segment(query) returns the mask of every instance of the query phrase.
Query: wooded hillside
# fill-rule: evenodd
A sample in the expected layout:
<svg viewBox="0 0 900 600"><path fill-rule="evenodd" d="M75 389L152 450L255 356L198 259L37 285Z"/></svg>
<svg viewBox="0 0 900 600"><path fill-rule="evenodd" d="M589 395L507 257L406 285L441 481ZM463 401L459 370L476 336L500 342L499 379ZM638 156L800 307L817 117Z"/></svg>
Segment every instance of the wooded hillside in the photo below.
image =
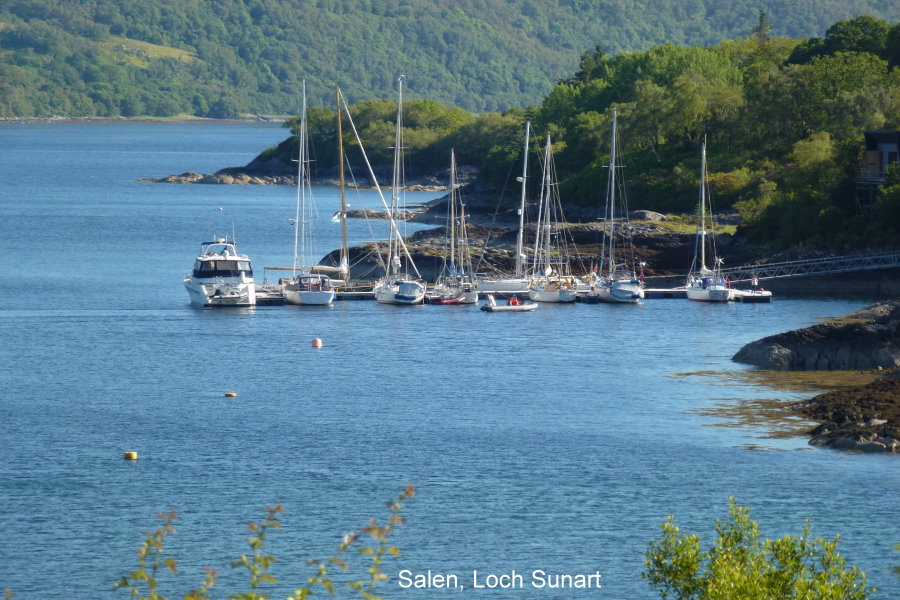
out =
<svg viewBox="0 0 900 600"><path fill-rule="evenodd" d="M795 38L820 37L833 22L866 14L893 22L900 19L900 5L894 0L591 0L460 0L452 2L437 0L152 0L11 0L0 5L0 116L166 116L184 114L225 118L238 113L295 114L299 107L300 81L307 79L311 104L329 105L332 87L339 84L352 100L390 97L394 79L401 73L408 77L410 98L426 98L474 111L501 110L538 104L557 80L576 70L582 51L597 46L611 54L646 49L661 43L706 46L745 35L755 23L759 8L768 12L773 35Z"/></svg>
<svg viewBox="0 0 900 600"><path fill-rule="evenodd" d="M556 83L538 107L475 115L434 101L416 100L404 103L405 140L411 169L445 169L453 147L460 163L478 167L482 189L502 190L520 169L525 121L531 121L539 137L551 134L561 197L574 213L601 207L606 181L612 108L616 108L626 167L620 178L627 183L630 207L691 214L697 201L701 144L706 138L713 199L720 210L737 211L742 218L741 234L744 241L786 247L802 244L825 248L897 247L900 236L900 167L891 168L881 189L860 190L856 172L864 162L864 130L900 131L900 27L866 16L833 24L823 37L801 41L772 37L767 15L761 12L751 34L706 48L662 44L646 50L612 56L599 49L583 53L578 71ZM376 164L389 165L396 103L388 100L366 100L351 107L354 119L370 157ZM333 110L318 108L310 112L311 134L318 170L333 166L336 146ZM289 169L296 152L292 139L261 156ZM532 182L539 182L539 139L532 138ZM507 200L517 202L517 193L508 193ZM344 144L353 146L349 133Z"/></svg>

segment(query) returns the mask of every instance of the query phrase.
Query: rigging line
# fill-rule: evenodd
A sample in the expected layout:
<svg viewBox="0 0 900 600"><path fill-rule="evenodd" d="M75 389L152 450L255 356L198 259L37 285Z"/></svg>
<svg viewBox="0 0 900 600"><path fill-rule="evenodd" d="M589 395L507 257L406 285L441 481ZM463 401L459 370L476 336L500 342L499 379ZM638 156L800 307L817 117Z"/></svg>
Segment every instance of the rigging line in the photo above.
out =
<svg viewBox="0 0 900 600"><path fill-rule="evenodd" d="M363 146L345 98L341 91L341 100L350 125L358 144L371 178L374 184L380 200L385 211L388 215L391 227L396 231L397 225L396 221L389 208L380 185L379 185L373 169ZM398 240L417 277L422 278L415 264L412 260L407 247L401 236Z"/></svg>
<svg viewBox="0 0 900 600"><path fill-rule="evenodd" d="M360 187L357 181L351 164L346 154L343 159L346 167L349 173L356 200L355 201L357 206L363 206L366 204L361 200ZM386 271L386 266L380 252L378 242L372 242L375 249L375 254L378 259L378 265ZM367 209L363 209L363 213L369 232L369 239L373 241L376 237L368 218ZM368 256L367 253L354 264L358 264Z"/></svg>
<svg viewBox="0 0 900 600"><path fill-rule="evenodd" d="M482 246L482 251L476 264L475 269L476 272L480 270L481 265L484 260L489 242L493 233L493 229L496 224L496 220L499 213L499 209L501 205L510 181L515 164L515 162L511 163L497 203L492 218L485 240Z"/></svg>

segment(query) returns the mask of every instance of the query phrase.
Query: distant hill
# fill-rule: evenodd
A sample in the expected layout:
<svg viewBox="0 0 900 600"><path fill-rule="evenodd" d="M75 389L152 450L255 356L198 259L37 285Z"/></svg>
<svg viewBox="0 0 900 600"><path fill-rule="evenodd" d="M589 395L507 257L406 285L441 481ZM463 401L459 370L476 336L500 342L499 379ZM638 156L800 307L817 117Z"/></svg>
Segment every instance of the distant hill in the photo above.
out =
<svg viewBox="0 0 900 600"><path fill-rule="evenodd" d="M298 110L301 81L306 78L311 104L330 105L335 83L353 100L392 97L397 74L406 74L410 99L425 98L479 112L538 105L556 81L575 71L583 54L598 47L610 54L647 49L661 43L707 46L748 35L762 9L768 14L774 36L801 38L821 36L833 22L866 14L892 23L900 20L900 4L895 0L525 0L303 0L219 0L210 3L199 0L13 0L0 4L0 116L156 116L189 115L224 117L245 113L293 115Z"/></svg>

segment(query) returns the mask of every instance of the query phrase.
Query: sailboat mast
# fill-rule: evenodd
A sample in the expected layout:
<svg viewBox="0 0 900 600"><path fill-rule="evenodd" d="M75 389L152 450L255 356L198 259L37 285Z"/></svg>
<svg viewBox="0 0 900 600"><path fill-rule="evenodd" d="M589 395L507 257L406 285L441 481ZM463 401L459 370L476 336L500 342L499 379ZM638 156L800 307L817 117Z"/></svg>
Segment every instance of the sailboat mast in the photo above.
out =
<svg viewBox="0 0 900 600"><path fill-rule="evenodd" d="M615 177L617 141L617 111L613 107L612 112L613 118L611 138L611 144L609 170L609 187L607 196L608 200L608 226L609 236L608 259L607 271L611 278L615 269L614 244L615 193L616 189Z"/></svg>
<svg viewBox="0 0 900 600"><path fill-rule="evenodd" d="M300 185L300 205L299 216L301 220L300 225L300 261L299 265L302 270L306 264L306 237L305 232L307 216L306 202L308 179L308 133L307 110L305 80L302 87L303 93L301 120L301 132L299 157L300 163L300 175L298 181ZM295 239L295 255L297 242Z"/></svg>
<svg viewBox="0 0 900 600"><path fill-rule="evenodd" d="M396 124L392 187L391 218L391 235L389 241L388 267L396 274L396 266L394 262L394 256L399 256L399 242L397 238L401 235L396 221L399 215L401 178L402 160L402 112L403 82L404 78L402 74L398 79L398 102Z"/></svg>
<svg viewBox="0 0 900 600"><path fill-rule="evenodd" d="M347 239L346 206L345 191L344 158L342 132L342 126L340 100L340 89L336 86L336 102L337 132L339 156L340 204L341 208L340 212L342 243L340 257L340 267L342 271L342 277L345 282L349 282L349 257Z"/></svg>
<svg viewBox="0 0 900 600"><path fill-rule="evenodd" d="M305 125L304 121L305 117L305 111L301 109L301 115L300 130L298 134L298 156L297 183L296 192L297 196L296 200L294 224L294 241L292 263L292 275L296 275L298 263L298 246L300 235L301 203L301 197L303 186L303 178L304 138ZM305 93L305 79L304 81L304 95Z"/></svg>
<svg viewBox="0 0 900 600"><path fill-rule="evenodd" d="M456 212L455 174L456 170L455 159L455 151L451 148L450 194L449 198L450 206L450 217L449 228L450 250L449 255L451 258L451 268L455 275L456 267L456 247L455 240L456 234L455 230Z"/></svg>
<svg viewBox="0 0 900 600"><path fill-rule="evenodd" d="M523 254L524 218L525 213L526 193L527 171L528 154L530 127L530 122L526 122L525 133L525 142L523 158L523 171L521 179L521 198L519 212L519 227L517 241L515 267L515 277L520 279L523 275L523 266L522 262Z"/></svg>
<svg viewBox="0 0 900 600"><path fill-rule="evenodd" d="M538 223L539 229L536 236L535 247L535 265L541 263L544 267L543 275L547 275L550 268L550 257L549 253L550 243L550 211L551 179L550 169L551 151L551 145L550 134L548 134L545 152L543 174L541 190L541 201L539 205Z"/></svg>
<svg viewBox="0 0 900 600"><path fill-rule="evenodd" d="M700 221L700 243L701 271L706 271L705 259L706 237L705 223L706 199L706 141L704 137L701 156L700 191L700 197L699 201L700 209L700 213L699 217Z"/></svg>

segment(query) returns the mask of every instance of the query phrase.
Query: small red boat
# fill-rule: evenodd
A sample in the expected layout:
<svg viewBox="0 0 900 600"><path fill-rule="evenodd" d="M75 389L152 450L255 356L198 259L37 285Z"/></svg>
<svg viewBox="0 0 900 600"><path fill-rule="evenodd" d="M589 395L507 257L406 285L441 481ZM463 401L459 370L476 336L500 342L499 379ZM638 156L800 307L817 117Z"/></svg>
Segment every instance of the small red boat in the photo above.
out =
<svg viewBox="0 0 900 600"><path fill-rule="evenodd" d="M457 296L447 297L433 297L429 298L429 304L448 305L454 305L463 304L465 299L465 294L461 294Z"/></svg>

